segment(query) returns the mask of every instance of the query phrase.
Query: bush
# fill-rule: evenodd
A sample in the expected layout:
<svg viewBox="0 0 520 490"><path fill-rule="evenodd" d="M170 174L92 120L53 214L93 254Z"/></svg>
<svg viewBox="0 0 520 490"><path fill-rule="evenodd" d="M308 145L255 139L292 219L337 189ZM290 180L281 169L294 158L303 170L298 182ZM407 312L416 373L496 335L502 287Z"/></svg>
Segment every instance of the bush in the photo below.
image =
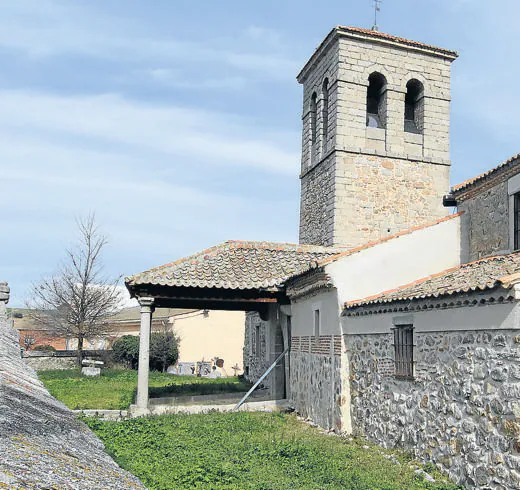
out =
<svg viewBox="0 0 520 490"><path fill-rule="evenodd" d="M32 350L48 352L56 352L56 348L50 345L35 345Z"/></svg>
<svg viewBox="0 0 520 490"><path fill-rule="evenodd" d="M132 369L137 369L139 354L139 337L130 335L126 335L115 341L112 347L114 360Z"/></svg>
<svg viewBox="0 0 520 490"><path fill-rule="evenodd" d="M152 333L150 343L150 369L165 372L169 366L177 362L179 355L178 345L179 339L172 330L168 328L163 329Z"/></svg>
<svg viewBox="0 0 520 490"><path fill-rule="evenodd" d="M180 340L170 328L164 328L151 334L150 345L150 369L165 372L168 366L177 362L179 355L178 345ZM137 369L139 356L139 337L130 335L125 335L113 343L113 357L114 361L119 362L132 369Z"/></svg>

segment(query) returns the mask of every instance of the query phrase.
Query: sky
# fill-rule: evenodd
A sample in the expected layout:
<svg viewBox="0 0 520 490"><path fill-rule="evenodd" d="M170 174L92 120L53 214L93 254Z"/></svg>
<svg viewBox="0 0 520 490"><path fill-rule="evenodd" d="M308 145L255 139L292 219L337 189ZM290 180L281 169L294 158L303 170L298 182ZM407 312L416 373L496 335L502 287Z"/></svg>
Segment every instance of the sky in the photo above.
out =
<svg viewBox="0 0 520 490"><path fill-rule="evenodd" d="M0 278L11 285L11 306L23 306L32 283L55 272L66 251L76 241L76 219L92 212L109 242L103 259L108 276L126 276L172 261L229 239L298 242L299 179L302 90L294 76L334 25L349 25L370 28L373 22L372 0L332 0L320 3L303 0L30 0L0 0L0 200L2 225L0 229ZM383 0L378 22L381 31L458 51L460 56L452 66L452 185L493 167L520 150L516 135L520 134L520 101L515 90L520 74L520 31L511 27L520 15L518 0Z"/></svg>

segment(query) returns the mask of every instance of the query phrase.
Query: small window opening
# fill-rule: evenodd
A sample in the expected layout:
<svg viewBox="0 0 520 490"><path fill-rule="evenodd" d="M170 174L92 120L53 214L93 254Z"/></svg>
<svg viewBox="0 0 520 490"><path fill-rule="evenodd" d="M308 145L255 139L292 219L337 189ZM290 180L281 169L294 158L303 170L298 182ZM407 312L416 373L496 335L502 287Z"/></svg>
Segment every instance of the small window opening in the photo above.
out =
<svg viewBox="0 0 520 490"><path fill-rule="evenodd" d="M515 251L520 249L520 193L516 193L514 196L514 249Z"/></svg>
<svg viewBox="0 0 520 490"><path fill-rule="evenodd" d="M371 74L369 77L369 85L367 91L367 114L366 125L369 127L382 128L386 128L386 119L385 115L386 111L386 91L387 85L385 77L381 74L376 72Z"/></svg>
<svg viewBox="0 0 520 490"><path fill-rule="evenodd" d="M405 103L404 126L405 132L420 134L423 132L424 104L424 89L422 84L419 80L412 79L406 84L407 91L405 97Z"/></svg>
<svg viewBox="0 0 520 490"><path fill-rule="evenodd" d="M321 310L318 309L314 310L314 337L317 338L319 337L320 333L320 311Z"/></svg>
<svg viewBox="0 0 520 490"><path fill-rule="evenodd" d="M395 360L395 374L397 377L410 378L414 377L413 346L413 325L404 325L394 328L394 338Z"/></svg>
<svg viewBox="0 0 520 490"><path fill-rule="evenodd" d="M328 87L328 79L326 78L323 83L322 92L323 92L322 107L322 121L323 133L322 150L324 154L327 150L328 128L329 123L328 118L329 92Z"/></svg>
<svg viewBox="0 0 520 490"><path fill-rule="evenodd" d="M314 149L315 144L317 140L317 95L314 91L311 98L310 110L311 114L311 143Z"/></svg>

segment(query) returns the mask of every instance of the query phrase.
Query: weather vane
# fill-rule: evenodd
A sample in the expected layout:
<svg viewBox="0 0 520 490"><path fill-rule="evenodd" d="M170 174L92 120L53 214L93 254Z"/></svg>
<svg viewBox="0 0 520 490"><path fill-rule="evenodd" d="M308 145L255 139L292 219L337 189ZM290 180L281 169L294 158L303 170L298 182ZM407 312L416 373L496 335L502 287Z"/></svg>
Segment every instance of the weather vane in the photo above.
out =
<svg viewBox="0 0 520 490"><path fill-rule="evenodd" d="M373 0L374 6L374 26L373 24L372 30L376 31L380 30L378 29L377 20L377 14L380 10L380 5L382 1L383 0Z"/></svg>

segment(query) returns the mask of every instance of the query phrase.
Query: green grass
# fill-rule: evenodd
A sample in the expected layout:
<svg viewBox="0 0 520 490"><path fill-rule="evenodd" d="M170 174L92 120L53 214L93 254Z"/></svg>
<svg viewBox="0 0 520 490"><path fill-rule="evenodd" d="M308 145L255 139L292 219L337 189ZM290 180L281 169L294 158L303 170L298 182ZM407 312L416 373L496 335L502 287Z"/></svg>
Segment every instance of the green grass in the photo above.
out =
<svg viewBox="0 0 520 490"><path fill-rule="evenodd" d="M420 465L411 461L406 454L386 451L375 446L366 447L366 442L346 439L322 434L290 415L261 413L211 413L202 415L170 415L157 417L132 419L121 422L109 422L96 419L84 420L104 442L108 452L121 466L140 478L149 490L190 489L253 489L257 490L312 489L400 490L405 489L456 489L455 485L448 483L436 472L430 472L438 482L429 483L412 471ZM400 465L384 457L394 453Z"/></svg>
<svg viewBox="0 0 520 490"><path fill-rule="evenodd" d="M39 378L54 397L63 402L71 409L126 409L134 402L137 384L137 371L125 370L103 369L101 377L90 377L82 376L79 369L72 370L54 370L42 371L38 373ZM173 376L165 373L151 372L149 379L149 392L151 397L192 395L247 391L251 385L235 377L229 378L206 379L188 376Z"/></svg>

